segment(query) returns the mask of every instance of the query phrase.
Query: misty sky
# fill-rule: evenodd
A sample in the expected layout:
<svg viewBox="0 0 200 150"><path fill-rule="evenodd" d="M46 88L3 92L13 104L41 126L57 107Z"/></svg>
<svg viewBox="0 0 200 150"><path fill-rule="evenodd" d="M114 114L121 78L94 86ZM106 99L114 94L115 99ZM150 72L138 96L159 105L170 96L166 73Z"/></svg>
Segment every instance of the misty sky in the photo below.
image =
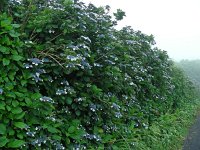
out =
<svg viewBox="0 0 200 150"><path fill-rule="evenodd" d="M110 5L113 11L119 8L126 12L126 18L119 23L119 28L128 25L132 26L134 30L140 30L146 34L153 34L157 43L157 47L163 50L167 51L170 57L175 60L188 59L200 59L200 0L81 0L87 3L91 2L97 6L101 6Z"/></svg>

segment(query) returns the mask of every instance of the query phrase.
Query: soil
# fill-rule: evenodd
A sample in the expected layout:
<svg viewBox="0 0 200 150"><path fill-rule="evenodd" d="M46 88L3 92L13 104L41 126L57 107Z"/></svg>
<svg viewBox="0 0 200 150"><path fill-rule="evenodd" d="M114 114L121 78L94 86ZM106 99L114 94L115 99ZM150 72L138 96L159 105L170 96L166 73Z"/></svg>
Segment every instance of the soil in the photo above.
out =
<svg viewBox="0 0 200 150"><path fill-rule="evenodd" d="M189 133L184 142L184 145L182 150L200 150L200 115L196 120L196 121L192 126L189 131Z"/></svg>

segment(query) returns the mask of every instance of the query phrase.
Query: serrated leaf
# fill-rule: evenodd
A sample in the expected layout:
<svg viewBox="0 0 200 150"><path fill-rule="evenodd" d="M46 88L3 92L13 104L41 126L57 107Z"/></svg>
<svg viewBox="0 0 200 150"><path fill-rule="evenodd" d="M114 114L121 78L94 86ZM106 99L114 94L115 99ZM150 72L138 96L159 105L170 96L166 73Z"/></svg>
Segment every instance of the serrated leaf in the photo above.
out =
<svg viewBox="0 0 200 150"><path fill-rule="evenodd" d="M19 103L17 100L13 100L12 103L13 106L16 107L20 104Z"/></svg>
<svg viewBox="0 0 200 150"><path fill-rule="evenodd" d="M13 24L11 25L15 28L19 28L20 26L20 24Z"/></svg>
<svg viewBox="0 0 200 150"><path fill-rule="evenodd" d="M5 110L5 103L3 102L0 103L0 108L1 110Z"/></svg>
<svg viewBox="0 0 200 150"><path fill-rule="evenodd" d="M37 33L42 32L42 29L40 28L38 29L36 29L36 31Z"/></svg>
<svg viewBox="0 0 200 150"><path fill-rule="evenodd" d="M17 73L13 72L9 72L8 75L9 78L11 78L9 79L13 81L15 77L15 74Z"/></svg>
<svg viewBox="0 0 200 150"><path fill-rule="evenodd" d="M3 65L6 66L10 64L10 60L5 58L3 58Z"/></svg>
<svg viewBox="0 0 200 150"><path fill-rule="evenodd" d="M10 148L18 148L25 144L25 141L21 140L14 140L10 142L9 142L7 146Z"/></svg>
<svg viewBox="0 0 200 150"><path fill-rule="evenodd" d="M17 119L21 119L25 116L25 112L23 112L19 114L15 114L14 118Z"/></svg>
<svg viewBox="0 0 200 150"><path fill-rule="evenodd" d="M0 46L0 52L4 53L5 54L9 54L10 52L8 48L3 46Z"/></svg>
<svg viewBox="0 0 200 150"><path fill-rule="evenodd" d="M24 134L22 133L18 133L17 136L18 138L23 140L24 136Z"/></svg>
<svg viewBox="0 0 200 150"><path fill-rule="evenodd" d="M52 139L59 141L63 138L62 137L58 135L54 135L53 134Z"/></svg>
<svg viewBox="0 0 200 150"><path fill-rule="evenodd" d="M71 133L75 132L76 128L74 126L70 126L68 129L68 132Z"/></svg>
<svg viewBox="0 0 200 150"><path fill-rule="evenodd" d="M19 92L15 92L15 95L18 95L16 96L21 98L24 97L24 94Z"/></svg>
<svg viewBox="0 0 200 150"><path fill-rule="evenodd" d="M9 35L14 38L17 37L21 36L20 35L19 33L12 31L8 33L10 34Z"/></svg>
<svg viewBox="0 0 200 150"><path fill-rule="evenodd" d="M113 137L112 135L108 134L109 135L105 135L103 138L103 142L106 143L110 141Z"/></svg>
<svg viewBox="0 0 200 150"><path fill-rule="evenodd" d="M75 111L75 114L78 116L82 115L81 114L81 112L82 111L79 110Z"/></svg>
<svg viewBox="0 0 200 150"><path fill-rule="evenodd" d="M23 57L19 55L12 55L12 59L16 61L18 61L22 59Z"/></svg>
<svg viewBox="0 0 200 150"><path fill-rule="evenodd" d="M27 81L25 80L21 80L21 84L23 87L26 83L27 85Z"/></svg>
<svg viewBox="0 0 200 150"><path fill-rule="evenodd" d="M53 127L49 127L47 128L49 132L54 133L58 133L60 131Z"/></svg>
<svg viewBox="0 0 200 150"><path fill-rule="evenodd" d="M6 82L5 88L8 90L12 90L14 87L12 82L8 82L7 84ZM10 91L12 92L8 92L12 94L10 95L15 95L14 92ZM14 98L14 97L13 96L13 98Z"/></svg>
<svg viewBox="0 0 200 150"><path fill-rule="evenodd" d="M11 107L7 105L6 104L6 108L9 112L11 109Z"/></svg>
<svg viewBox="0 0 200 150"><path fill-rule="evenodd" d="M15 122L14 125L15 126L22 129L23 127L24 129L27 125L25 123L21 122Z"/></svg>
<svg viewBox="0 0 200 150"><path fill-rule="evenodd" d="M66 103L70 105L72 104L72 100L69 96L66 100Z"/></svg>
<svg viewBox="0 0 200 150"><path fill-rule="evenodd" d="M16 98L16 94L15 96L14 92L7 92L7 95L5 96L10 97L15 99ZM14 87L10 85L9 87L9 85L5 88L8 90L14 89L12 88Z"/></svg>
<svg viewBox="0 0 200 150"><path fill-rule="evenodd" d="M31 99L37 99L41 98L41 94L39 93L35 93L31 95Z"/></svg>
<svg viewBox="0 0 200 150"><path fill-rule="evenodd" d="M0 23L2 27L5 27L10 26L11 22L11 20L9 19L5 19L7 20L2 20Z"/></svg>
<svg viewBox="0 0 200 150"><path fill-rule="evenodd" d="M11 108L11 112L14 114L18 114L22 112L23 111L20 107L16 107L12 109Z"/></svg>
<svg viewBox="0 0 200 150"><path fill-rule="evenodd" d="M0 124L0 134L5 134L6 132L6 125L2 124Z"/></svg>
<svg viewBox="0 0 200 150"><path fill-rule="evenodd" d="M99 134L100 133L103 133L104 132L103 129L99 128L101 129L98 129Z"/></svg>
<svg viewBox="0 0 200 150"><path fill-rule="evenodd" d="M25 103L26 101L27 106L31 106L32 105L32 101L29 99L25 99Z"/></svg>
<svg viewBox="0 0 200 150"><path fill-rule="evenodd" d="M4 147L8 142L9 140L4 136L5 137L0 137L0 147Z"/></svg>
<svg viewBox="0 0 200 150"><path fill-rule="evenodd" d="M11 129L8 131L9 136L10 134L12 137L15 133L15 131Z"/></svg>

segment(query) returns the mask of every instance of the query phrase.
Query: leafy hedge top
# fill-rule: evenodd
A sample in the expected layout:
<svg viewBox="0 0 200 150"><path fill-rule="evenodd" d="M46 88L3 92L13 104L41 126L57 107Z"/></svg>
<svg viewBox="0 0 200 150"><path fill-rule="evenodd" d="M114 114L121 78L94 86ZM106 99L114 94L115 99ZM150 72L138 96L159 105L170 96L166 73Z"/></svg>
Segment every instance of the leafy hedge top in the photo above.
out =
<svg viewBox="0 0 200 150"><path fill-rule="evenodd" d="M188 82L180 72L172 67L172 63L165 52L153 47L155 43L153 37L144 34L139 31L135 31L129 27L125 27L119 31L114 28L118 20L121 20L125 14L120 9L115 15L115 20L112 20L109 14L109 6L104 7L96 7L92 4L86 5L81 2L73 2L69 0L23 0L20 2L13 0L9 0L0 11L6 12L2 9L7 7L7 16L6 13L0 15L0 57L2 65L0 73L0 96L1 100L0 109L0 147L9 148L19 147L25 149L37 148L64 149L92 148L96 149L111 148L120 148L124 139L131 138L133 143L139 128L148 128L148 125L160 115L168 111L174 110L185 98L192 95L190 86ZM184 85L185 89L181 89Z"/></svg>

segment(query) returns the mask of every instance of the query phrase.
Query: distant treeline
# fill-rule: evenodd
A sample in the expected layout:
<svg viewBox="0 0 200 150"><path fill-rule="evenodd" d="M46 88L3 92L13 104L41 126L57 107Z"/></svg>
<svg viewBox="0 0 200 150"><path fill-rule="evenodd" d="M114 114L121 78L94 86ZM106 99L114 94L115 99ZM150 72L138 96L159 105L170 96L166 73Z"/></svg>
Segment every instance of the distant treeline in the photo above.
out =
<svg viewBox="0 0 200 150"><path fill-rule="evenodd" d="M180 67L181 67L186 74L187 75L188 75L191 80L196 86L200 87L200 59L196 59L198 60L182 60L176 64Z"/></svg>

